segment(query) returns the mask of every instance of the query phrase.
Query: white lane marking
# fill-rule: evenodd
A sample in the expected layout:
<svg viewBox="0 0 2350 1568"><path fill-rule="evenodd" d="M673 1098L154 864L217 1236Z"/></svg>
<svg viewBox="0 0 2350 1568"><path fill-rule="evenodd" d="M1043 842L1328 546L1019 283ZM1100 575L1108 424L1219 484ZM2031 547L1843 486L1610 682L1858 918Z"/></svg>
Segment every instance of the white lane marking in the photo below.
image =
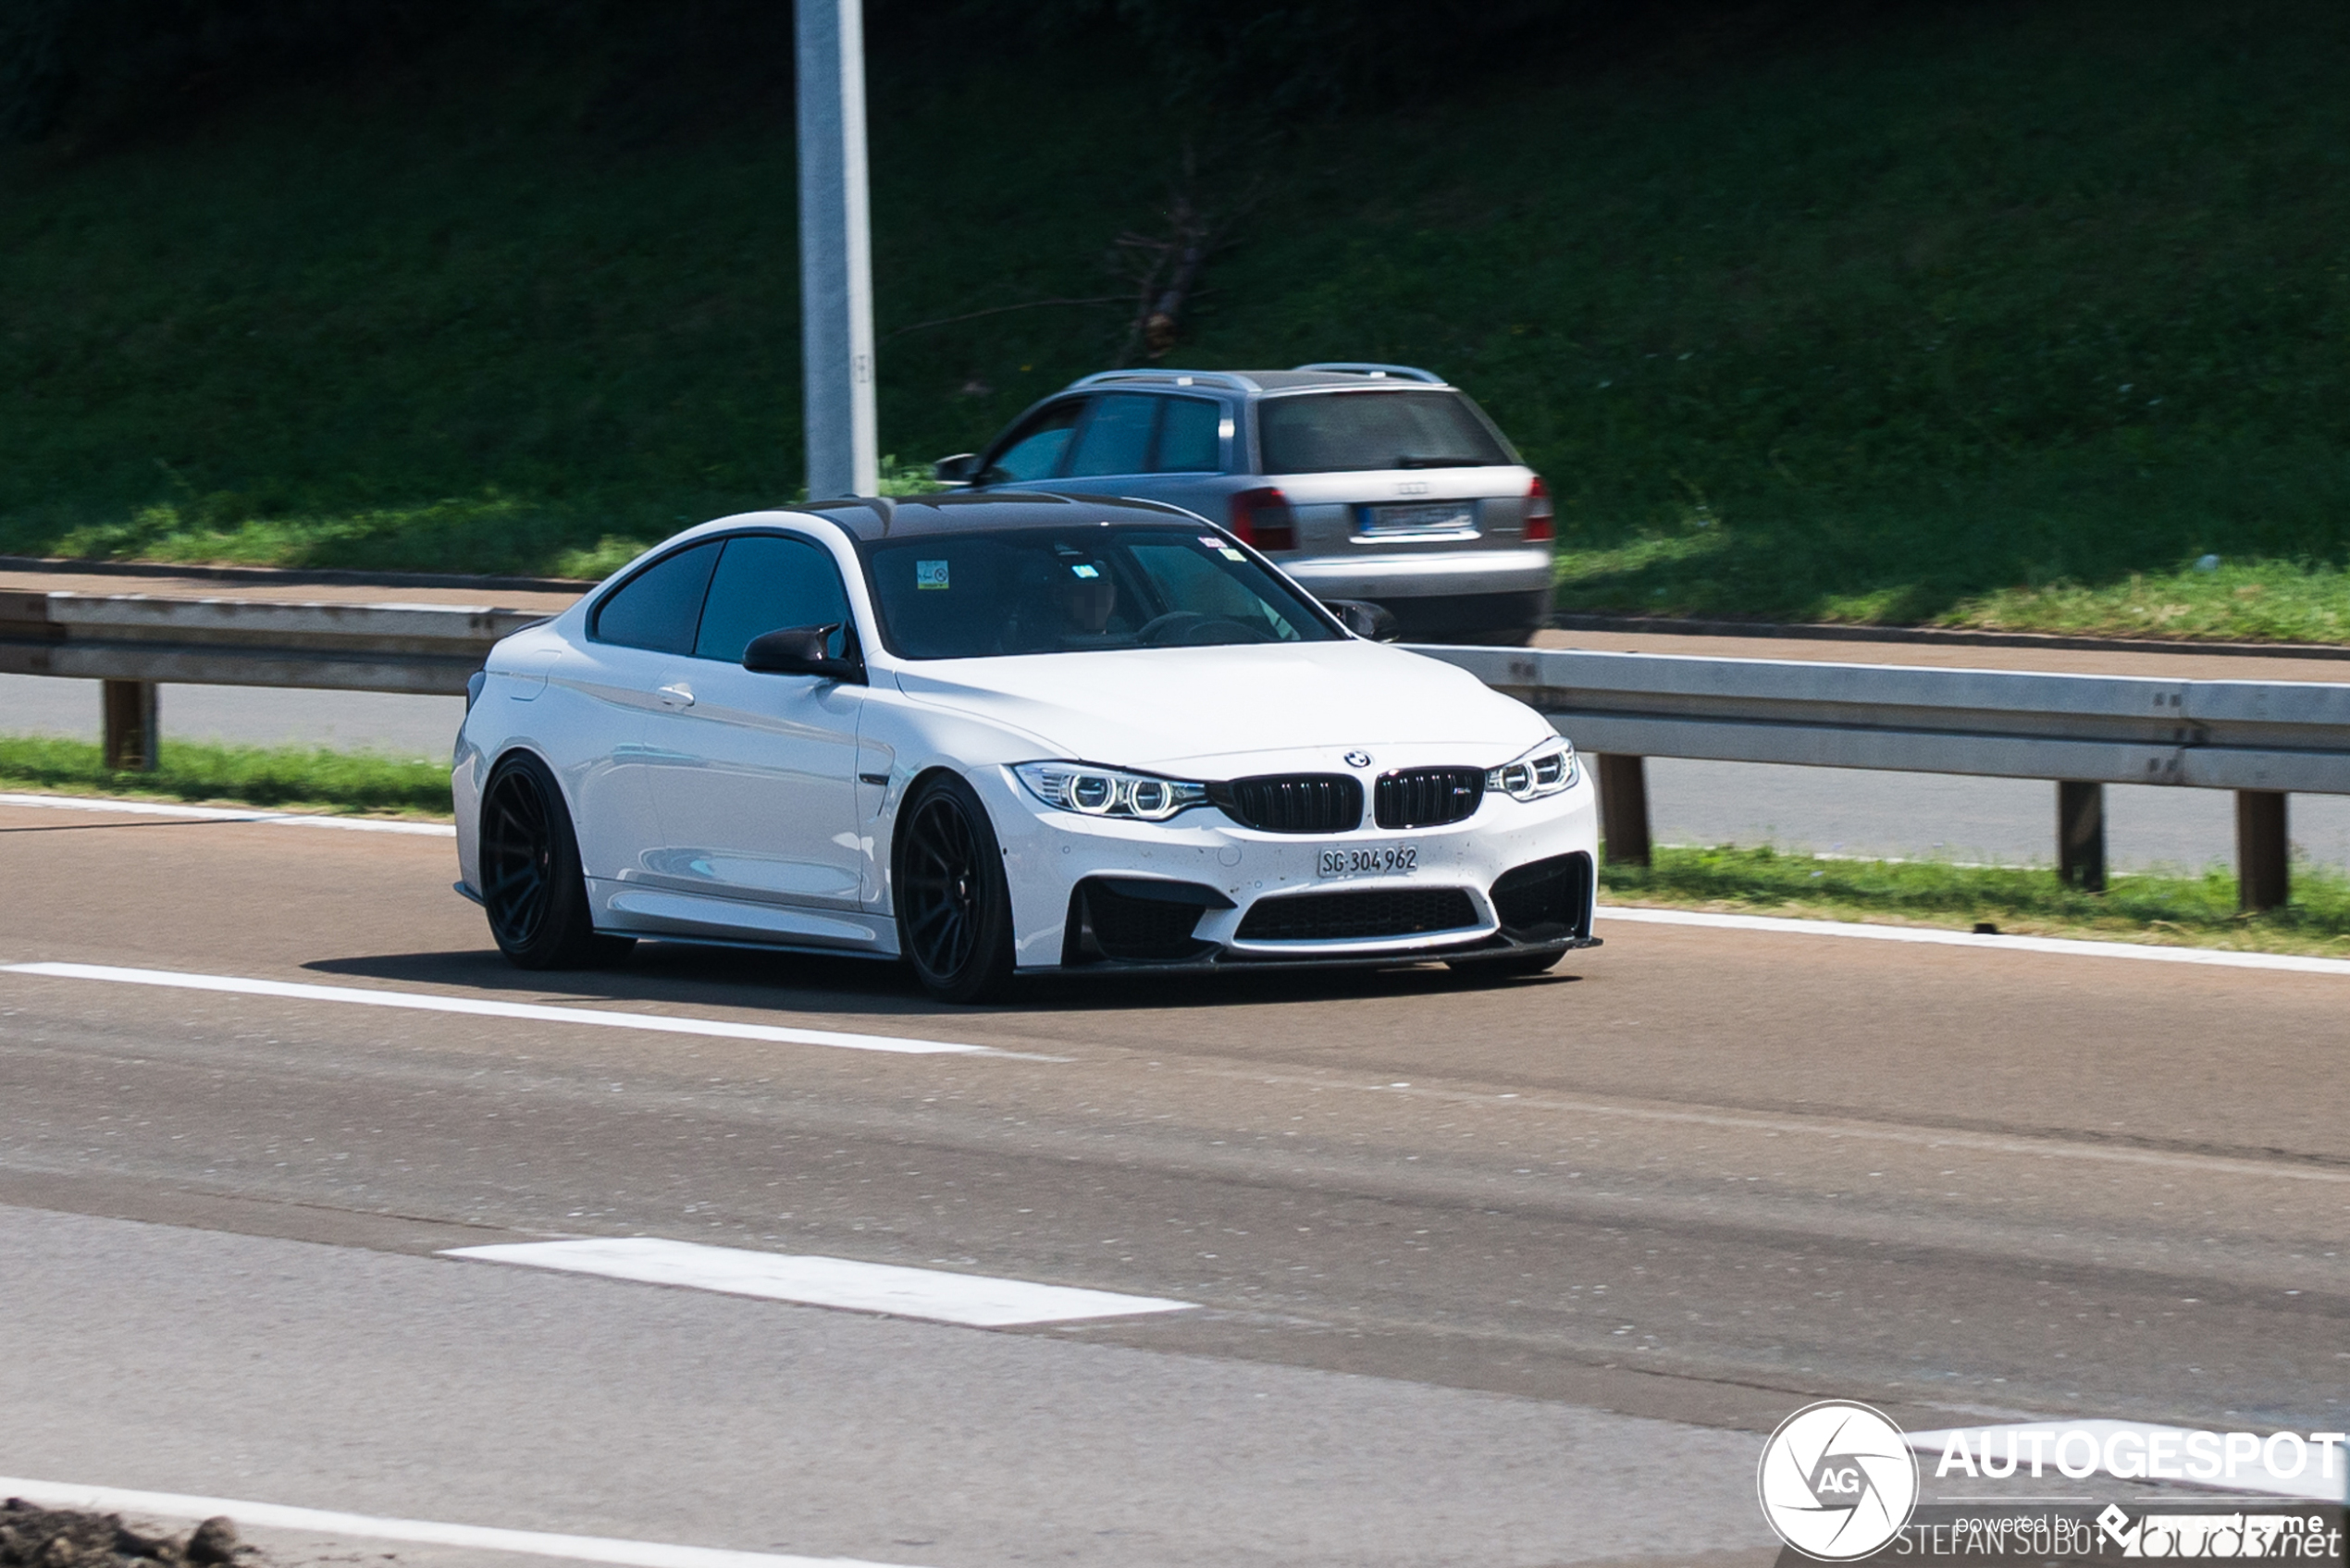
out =
<svg viewBox="0 0 2350 1568"><path fill-rule="evenodd" d="M661 1015L496 1001L413 992L332 986L87 964L43 962L0 966L0 972L414 1010L903 1054L952 1054L1057 1060L972 1044Z"/></svg>
<svg viewBox="0 0 2350 1568"><path fill-rule="evenodd" d="M227 1515L241 1526L459 1547L650 1568L894 1568L890 1565L843 1558L818 1558L402 1519L217 1498L0 1477L0 1496L15 1496L45 1507L192 1519Z"/></svg>
<svg viewBox="0 0 2350 1568"><path fill-rule="evenodd" d="M812 1305L980 1327L996 1327L1193 1310L1194 1303L813 1255L783 1254L652 1238L613 1238L489 1245L448 1250L441 1255L681 1287Z"/></svg>
<svg viewBox="0 0 2350 1568"><path fill-rule="evenodd" d="M286 826L319 827L340 830L454 838L456 830L451 824L270 811L255 809L210 808L148 801L0 793L0 806L66 809Z"/></svg>
<svg viewBox="0 0 2350 1568"><path fill-rule="evenodd" d="M1604 905L1595 910L1602 919L1640 922L2029 952L2064 956L2119 958L2183 964L2350 976L2350 960L2297 956L2112 942L1983 934L1935 929Z"/></svg>
<svg viewBox="0 0 2350 1568"><path fill-rule="evenodd" d="M1904 1434L1907 1444L1915 1452L1933 1455L1938 1466L1954 1434L1963 1434L1971 1455L1978 1463L1988 1454L1987 1440L1996 1435L2002 1438L1999 1451L2002 1463L2011 1452L2023 1458L2019 1475L2031 1474L2033 1444L2024 1439L2027 1434L2042 1434L2043 1469L2056 1468L2055 1439L2064 1434L2082 1431L2095 1439L2096 1473L2114 1474L2107 1465L2108 1457L2123 1458L2109 1446L2115 1436L2133 1437L2136 1442L2126 1457L2143 1468L2149 1438L2159 1434L2171 1441L2168 1462L2178 1464L2183 1474L2159 1478L2195 1488L2340 1502L2345 1500L2345 1453L2339 1442L2329 1449L2302 1443L2302 1466L2295 1475L2270 1468L2264 1452L2250 1455L2249 1475L2194 1479L2184 1475L2183 1440L2195 1429L2109 1419L2040 1421ZM1954 1463L1949 1475L1964 1479L1974 1478Z"/></svg>

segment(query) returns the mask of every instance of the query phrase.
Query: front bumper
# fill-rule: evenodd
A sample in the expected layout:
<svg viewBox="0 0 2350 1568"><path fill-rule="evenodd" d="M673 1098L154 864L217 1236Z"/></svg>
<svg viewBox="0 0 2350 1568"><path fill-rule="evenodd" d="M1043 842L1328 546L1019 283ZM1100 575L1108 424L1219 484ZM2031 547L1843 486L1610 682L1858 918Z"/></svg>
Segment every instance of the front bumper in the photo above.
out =
<svg viewBox="0 0 2350 1568"><path fill-rule="evenodd" d="M973 780L985 796L1003 848L1013 908L1016 964L1024 970L1085 967L1218 968L1357 965L1552 951L1590 944L1590 895L1597 859L1596 795L1588 776L1556 796L1527 803L1490 794L1467 820L1441 826L1389 831L1370 825L1334 834L1280 834L1243 828L1211 807L1194 809L1163 824L1082 816L1037 803L1005 769L987 769ZM1572 919L1529 930L1511 926L1496 905L1495 886L1515 870L1580 855L1584 865L1580 903ZM1086 890L1106 885L1120 899L1146 893L1180 907L1160 923L1167 941L1144 948L1089 933ZM1385 894L1413 911L1419 929L1347 935L1306 935L1321 914L1268 901L1355 896L1375 905ZM1339 878L1320 874L1323 851L1413 847L1417 861L1409 872Z"/></svg>

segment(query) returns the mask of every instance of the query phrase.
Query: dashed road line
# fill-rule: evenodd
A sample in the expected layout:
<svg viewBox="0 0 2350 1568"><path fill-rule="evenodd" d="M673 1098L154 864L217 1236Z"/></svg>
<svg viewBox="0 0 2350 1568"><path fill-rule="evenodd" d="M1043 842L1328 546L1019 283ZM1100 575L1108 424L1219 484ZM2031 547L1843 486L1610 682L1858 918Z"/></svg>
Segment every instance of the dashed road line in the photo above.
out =
<svg viewBox="0 0 2350 1568"><path fill-rule="evenodd" d="M217 1498L0 1476L0 1496L19 1497L44 1507L192 1519L226 1515L242 1527L300 1531L336 1537L403 1541L625 1565L628 1568L902 1568L861 1560L768 1553L395 1518Z"/></svg>
<svg viewBox="0 0 2350 1568"><path fill-rule="evenodd" d="M2130 959L2178 964L2320 974L2350 977L2350 959L2123 943L1976 933L1936 929L1630 907L1602 904L1595 911L1600 919L1635 922L1967 947L1995 951L2017 951L2061 956Z"/></svg>
<svg viewBox="0 0 2350 1568"><path fill-rule="evenodd" d="M797 1303L977 1327L1000 1327L1191 1311L1196 1303L1008 1278L806 1254L785 1254L641 1237L487 1245L446 1250L444 1256L700 1290Z"/></svg>
<svg viewBox="0 0 2350 1568"><path fill-rule="evenodd" d="M423 1011L898 1054L977 1056L1045 1061L1063 1059L966 1043L653 1014L508 1002L397 990L330 986L174 971L73 963L38 962L0 966L0 972L328 1003Z"/></svg>

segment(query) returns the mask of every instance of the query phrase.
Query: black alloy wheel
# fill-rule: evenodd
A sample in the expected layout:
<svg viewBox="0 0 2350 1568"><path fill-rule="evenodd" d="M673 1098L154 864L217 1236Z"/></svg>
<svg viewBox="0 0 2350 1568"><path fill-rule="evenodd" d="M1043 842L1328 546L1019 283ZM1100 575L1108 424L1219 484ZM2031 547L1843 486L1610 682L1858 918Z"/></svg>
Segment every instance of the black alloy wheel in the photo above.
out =
<svg viewBox="0 0 2350 1568"><path fill-rule="evenodd" d="M540 761L526 754L508 758L495 769L482 796L479 841L480 892L494 940L504 956L518 967L531 969L584 968L621 961L634 945L632 938L598 935L594 930L574 832L556 783Z"/></svg>
<svg viewBox="0 0 2350 1568"><path fill-rule="evenodd" d="M1002 855L983 804L964 780L942 772L920 784L902 810L897 841L895 888L901 950L925 989L945 1001L971 1002L999 994L1008 982L1013 963L1009 898Z"/></svg>

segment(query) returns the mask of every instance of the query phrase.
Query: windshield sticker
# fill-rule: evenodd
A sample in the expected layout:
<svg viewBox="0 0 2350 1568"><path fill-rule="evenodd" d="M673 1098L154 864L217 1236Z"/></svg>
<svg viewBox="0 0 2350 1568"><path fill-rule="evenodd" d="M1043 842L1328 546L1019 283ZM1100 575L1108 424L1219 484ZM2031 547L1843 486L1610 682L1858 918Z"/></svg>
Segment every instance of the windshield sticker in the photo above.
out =
<svg viewBox="0 0 2350 1568"><path fill-rule="evenodd" d="M1226 543L1221 537L1211 536L1198 536L1198 542L1207 549L1221 549L1227 548Z"/></svg>
<svg viewBox="0 0 2350 1568"><path fill-rule="evenodd" d="M1229 560L1235 562L1242 562L1245 560L1245 556L1239 550L1227 546L1219 546L1219 553Z"/></svg>
<svg viewBox="0 0 2350 1568"><path fill-rule="evenodd" d="M1094 565L1082 563L1071 566L1072 574L1082 579L1094 579L1099 577L1099 572Z"/></svg>
<svg viewBox="0 0 2350 1568"><path fill-rule="evenodd" d="M916 561L916 586L918 589L947 589L949 586L949 562L943 561Z"/></svg>

